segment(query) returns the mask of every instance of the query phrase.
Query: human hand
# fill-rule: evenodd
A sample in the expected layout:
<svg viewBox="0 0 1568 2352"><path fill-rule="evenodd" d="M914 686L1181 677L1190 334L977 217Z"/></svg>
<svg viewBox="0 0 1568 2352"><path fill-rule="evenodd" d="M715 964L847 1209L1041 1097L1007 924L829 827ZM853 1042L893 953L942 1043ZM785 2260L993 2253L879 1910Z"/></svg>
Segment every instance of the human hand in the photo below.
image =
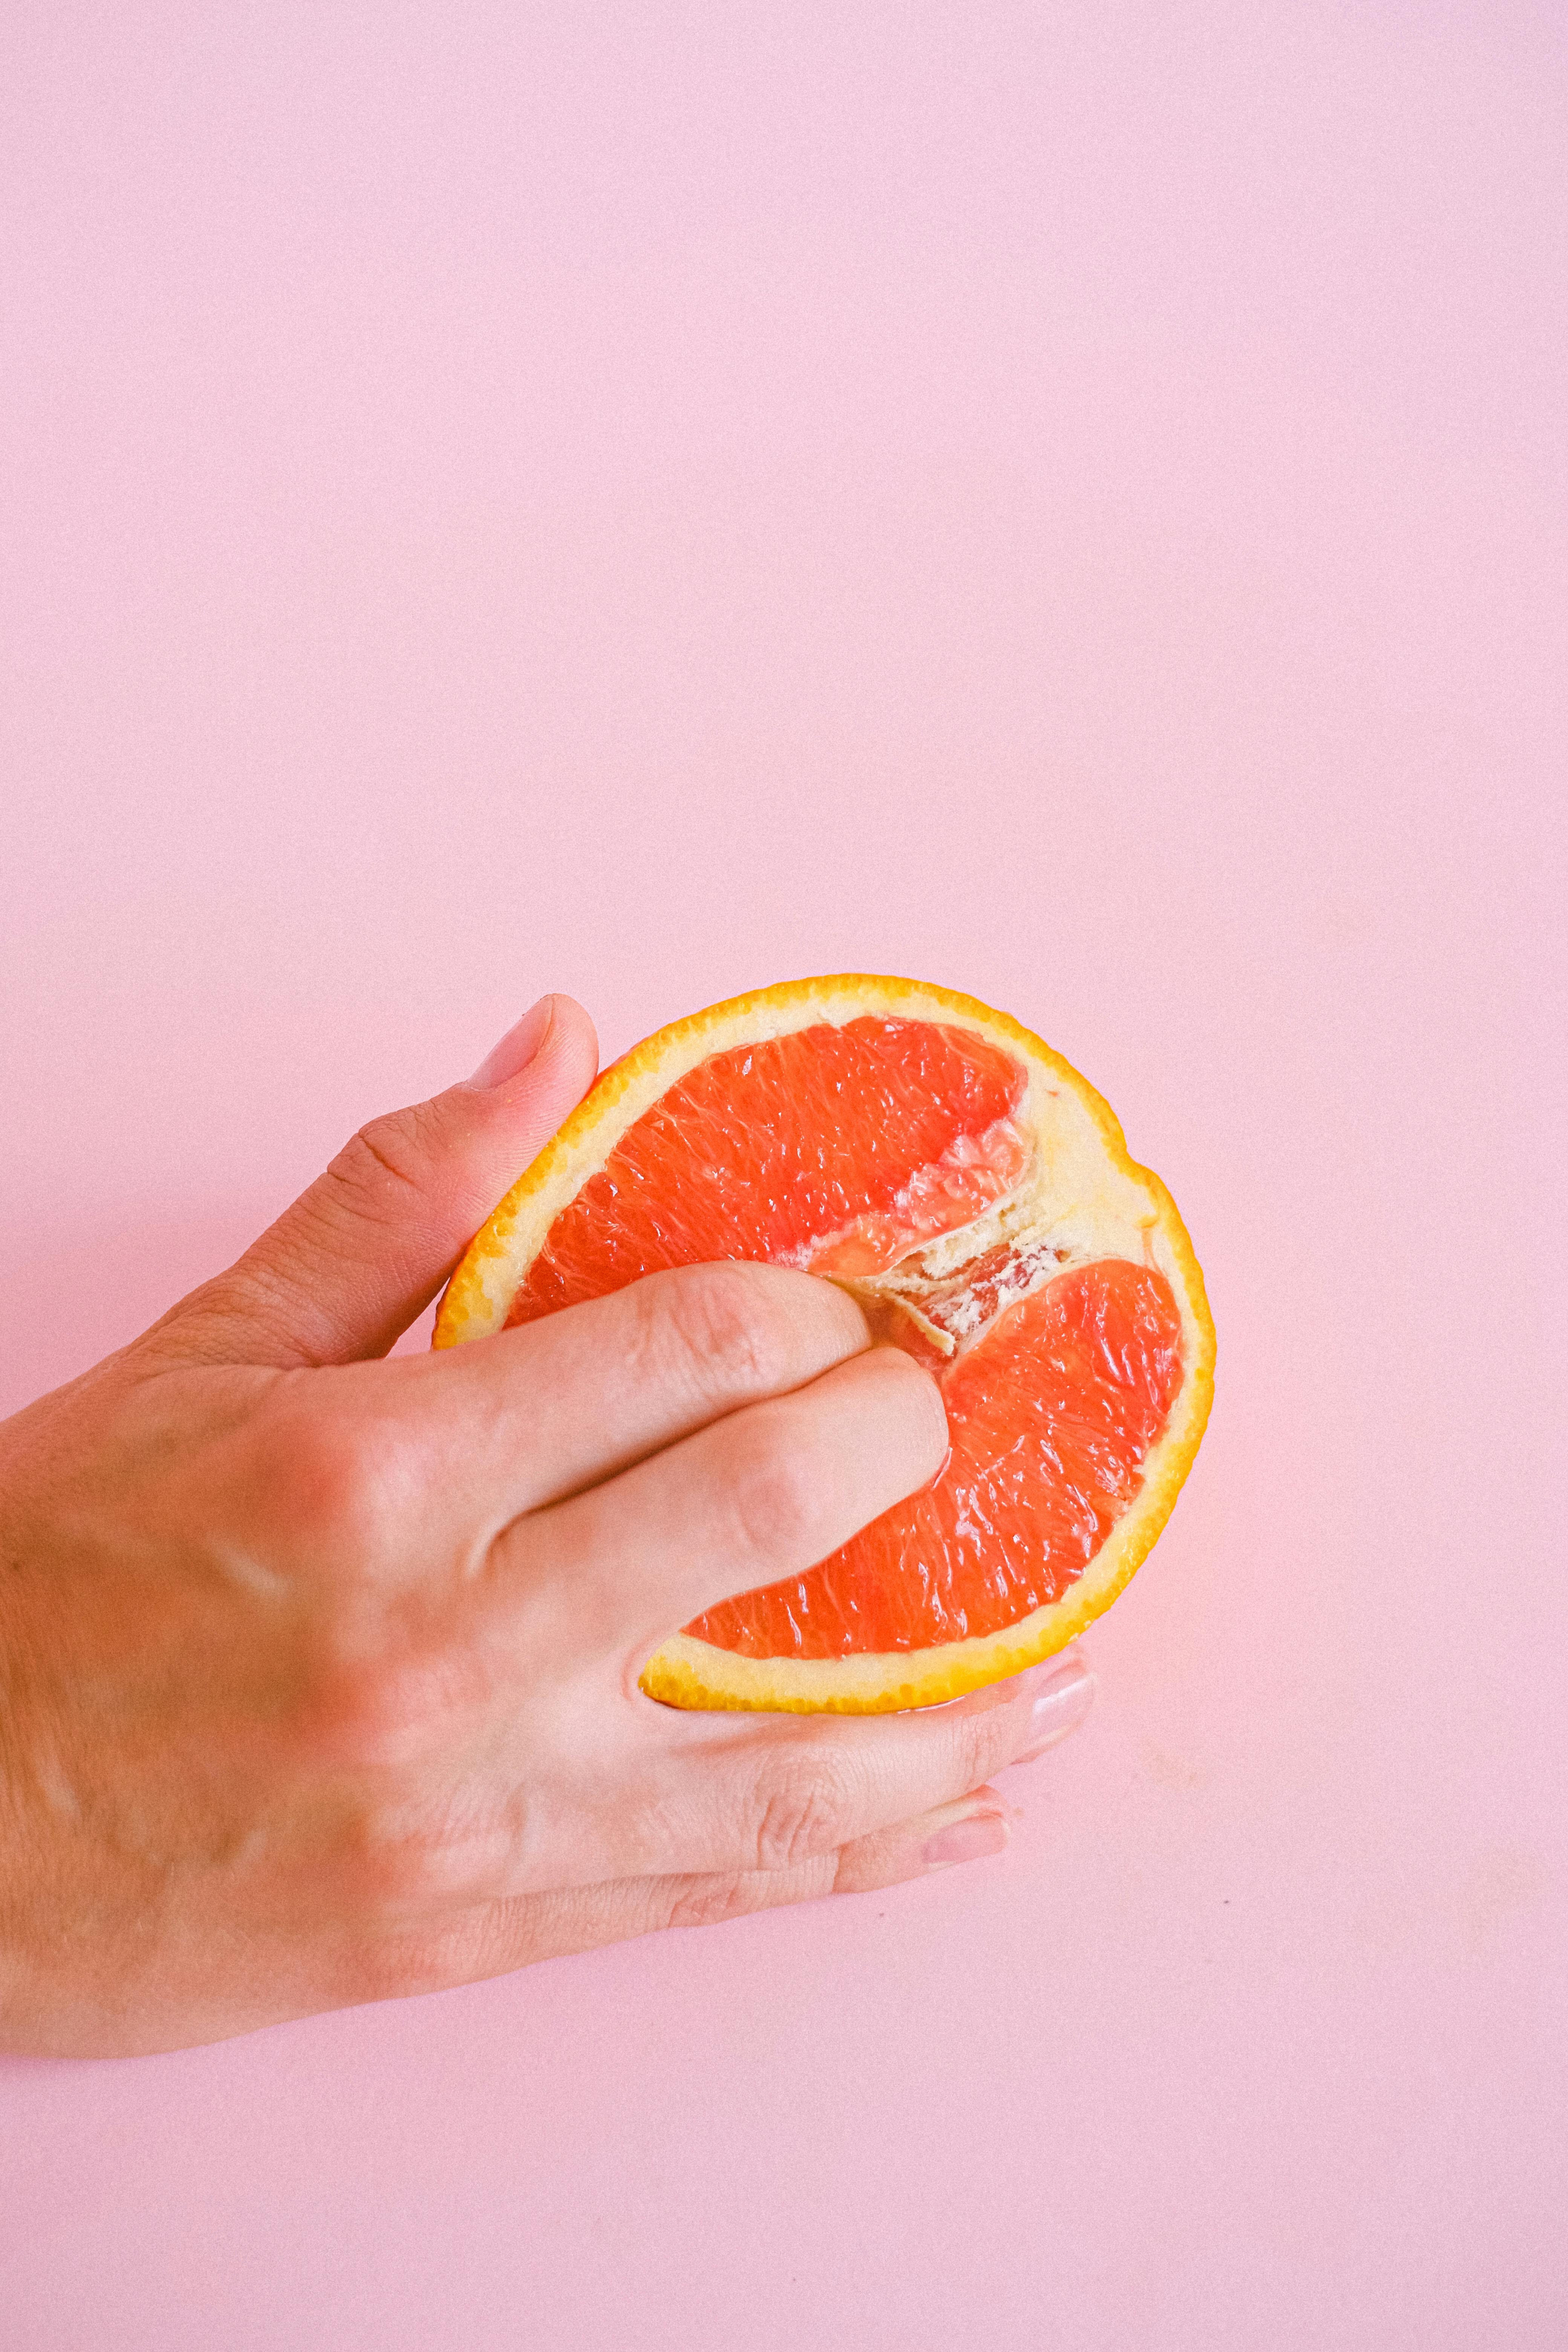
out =
<svg viewBox="0 0 1568 2352"><path fill-rule="evenodd" d="M637 1689L639 1665L669 1631L730 1594L802 1571L936 1472L946 1444L938 1390L901 1351L872 1346L858 1307L832 1285L778 1267L693 1266L451 1352L379 1360L437 1292L474 1229L592 1082L596 1049L586 1014L559 996L527 1014L468 1084L371 1124L244 1257L124 1350L0 1426L0 2044L52 2053L121 2054L196 2043L328 2008L452 1985L595 1944L829 1893L880 1887L1005 1843L1007 1809L987 1776L1041 1750L1082 1716L1093 1681L1070 1657L939 1710L873 1718L691 1715L661 1707Z"/></svg>

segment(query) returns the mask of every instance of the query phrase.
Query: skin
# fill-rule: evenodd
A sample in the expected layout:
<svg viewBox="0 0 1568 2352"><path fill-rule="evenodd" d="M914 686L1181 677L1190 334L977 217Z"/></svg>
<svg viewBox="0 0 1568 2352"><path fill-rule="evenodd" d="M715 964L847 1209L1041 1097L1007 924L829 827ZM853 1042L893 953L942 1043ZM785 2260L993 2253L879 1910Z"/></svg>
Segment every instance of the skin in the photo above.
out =
<svg viewBox="0 0 1568 2352"><path fill-rule="evenodd" d="M1008 1810L989 1776L1043 1750L1081 1717L1093 1682L1070 1656L947 1708L879 1719L695 1715L661 1708L636 1688L640 1664L665 1634L725 1596L803 1570L936 1472L947 1441L938 1390L905 1355L872 1345L858 1307L832 1286L784 1269L742 1265L686 1268L529 1327L441 1354L384 1358L443 1283L471 1233L593 1081L597 1047L582 1008L558 996L532 1009L466 1084L371 1124L241 1260L116 1356L0 1426L0 2045L20 2052L114 2056L200 2043L327 2008L439 1989L650 1930L892 1884L1005 1844Z"/></svg>

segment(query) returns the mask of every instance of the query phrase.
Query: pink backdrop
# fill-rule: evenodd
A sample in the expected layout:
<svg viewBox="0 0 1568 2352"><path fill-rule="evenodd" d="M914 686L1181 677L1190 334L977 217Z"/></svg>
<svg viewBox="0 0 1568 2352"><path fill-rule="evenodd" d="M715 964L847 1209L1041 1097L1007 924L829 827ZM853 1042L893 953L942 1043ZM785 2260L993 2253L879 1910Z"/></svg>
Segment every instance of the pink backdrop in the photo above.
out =
<svg viewBox="0 0 1568 2352"><path fill-rule="evenodd" d="M614 1051L659 1021L758 981L853 965L969 987L1037 1024L1104 1088L1180 1199L1208 1270L1222 1345L1213 1431L1156 1560L1090 1642L1103 1698L1087 1732L1012 1787L1026 1815L1011 1855L910 1889L629 1947L473 1990L139 2063L0 2065L0 2336L18 2352L426 2352L431 2346L984 2352L1544 2352L1564 2341L1564 1591L1550 1478L1561 1425L1561 1019L1547 939L1563 907L1565 58L1553 0L1006 5L110 6L10 0L0 33L4 515L4 1391L16 1404L120 1340L243 1240L365 1115L460 1075L542 987L581 992Z"/></svg>

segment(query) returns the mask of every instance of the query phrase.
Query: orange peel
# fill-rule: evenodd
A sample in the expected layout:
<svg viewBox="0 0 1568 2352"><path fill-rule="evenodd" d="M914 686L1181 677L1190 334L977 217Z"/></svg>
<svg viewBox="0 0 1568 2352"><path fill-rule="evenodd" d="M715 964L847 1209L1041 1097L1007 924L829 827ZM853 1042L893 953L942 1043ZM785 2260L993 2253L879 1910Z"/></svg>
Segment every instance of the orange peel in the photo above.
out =
<svg viewBox="0 0 1568 2352"><path fill-rule="evenodd" d="M1062 1285L1120 1289L1166 1316L1163 1385L1141 1400L1147 1444L1123 1461L1084 1522L1089 1550L1048 1596L1006 1622L927 1642L906 1610L896 1645L858 1649L854 1626L814 1570L793 1613L755 1594L668 1637L645 1664L642 1688L681 1707L871 1713L939 1704L1037 1664L1076 1636L1122 1591L1162 1531L1199 1445L1212 1401L1215 1339L1197 1257L1168 1189L1131 1157L1110 1107L1068 1061L1020 1023L970 996L903 978L846 973L779 984L727 1001L659 1030L608 1068L550 1144L515 1182L463 1256L439 1307L434 1346L449 1348L664 1265L706 1255L773 1255L837 1278L942 1379L973 1356L964 1394L983 1392L978 1349L991 1347L998 1374L1086 1364L1104 1386L1100 1358L1060 1352ZM818 1180L803 1164L826 1156L850 1185L849 1221L808 1199L781 1244L777 1202L748 1201L747 1119L781 1115L785 1083L791 1090L784 1142L802 1161L801 1199ZM880 1520L839 1556L834 1591L858 1591L865 1622L883 1622L868 1565L892 1539ZM900 1081L900 1051L963 1078L970 1126ZM910 1134L954 1139L926 1166L898 1162L887 1135L900 1119ZM639 1178L637 1234L615 1231L617 1174L629 1202L628 1169ZM931 1563L949 1581L942 1632L968 1622L952 1561ZM757 1059L773 1071L773 1096L747 1106ZM1080 1441L1070 1409L1041 1461ZM850 1075L869 1054L862 1135ZM995 1296L973 1276L983 1261L1015 1284ZM795 1652L752 1654L787 1622ZM669 1237L647 1205L667 1179ZM698 1167L694 1132L728 1165ZM999 1118L994 1081L1005 1066L1012 1092ZM920 1530L899 1541L936 1543L930 1508ZM893 1104L887 1132L872 1131L883 1096ZM853 1171L864 1166L867 1201L858 1215ZM813 1117L832 1150L810 1149ZM1031 1526L1022 1486L1015 1530ZM997 1583L979 1537L969 1549Z"/></svg>

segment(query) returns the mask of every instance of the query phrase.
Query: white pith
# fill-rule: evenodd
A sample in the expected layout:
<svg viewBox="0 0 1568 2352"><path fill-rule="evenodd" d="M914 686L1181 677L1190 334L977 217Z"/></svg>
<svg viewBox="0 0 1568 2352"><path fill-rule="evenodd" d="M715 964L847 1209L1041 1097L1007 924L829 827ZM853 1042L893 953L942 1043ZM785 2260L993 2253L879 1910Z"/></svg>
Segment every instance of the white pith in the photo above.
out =
<svg viewBox="0 0 1568 2352"><path fill-rule="evenodd" d="M612 1155L627 1130L685 1074L717 1054L825 1023L837 1026L868 1016L932 1022L977 1033L1027 1069L1026 1089L1012 1116L1032 1146L1024 1181L974 1221L921 1244L888 1274L843 1279L856 1296L912 1316L946 1353L945 1339L921 1310L932 1286L1002 1243L1037 1259L1026 1281L957 1340L964 1353L1005 1307L1068 1269L1099 1258L1129 1259L1156 1267L1169 1281L1182 1315L1184 1377L1168 1423L1146 1459L1141 1490L1098 1553L1063 1597L999 1633L910 1653L866 1654L828 1659L748 1658L679 1633L667 1638L644 1672L644 1686L676 1704L812 1711L877 1711L935 1702L1031 1664L1073 1637L1121 1589L1163 1526L1207 1418L1213 1341L1199 1272L1173 1204L1159 1180L1130 1160L1114 1117L1078 1074L1017 1024L970 1000L910 983L849 974L720 1006L661 1034L607 1072L585 1107L522 1177L470 1249L444 1301L435 1344L447 1346L498 1330L555 1219Z"/></svg>

